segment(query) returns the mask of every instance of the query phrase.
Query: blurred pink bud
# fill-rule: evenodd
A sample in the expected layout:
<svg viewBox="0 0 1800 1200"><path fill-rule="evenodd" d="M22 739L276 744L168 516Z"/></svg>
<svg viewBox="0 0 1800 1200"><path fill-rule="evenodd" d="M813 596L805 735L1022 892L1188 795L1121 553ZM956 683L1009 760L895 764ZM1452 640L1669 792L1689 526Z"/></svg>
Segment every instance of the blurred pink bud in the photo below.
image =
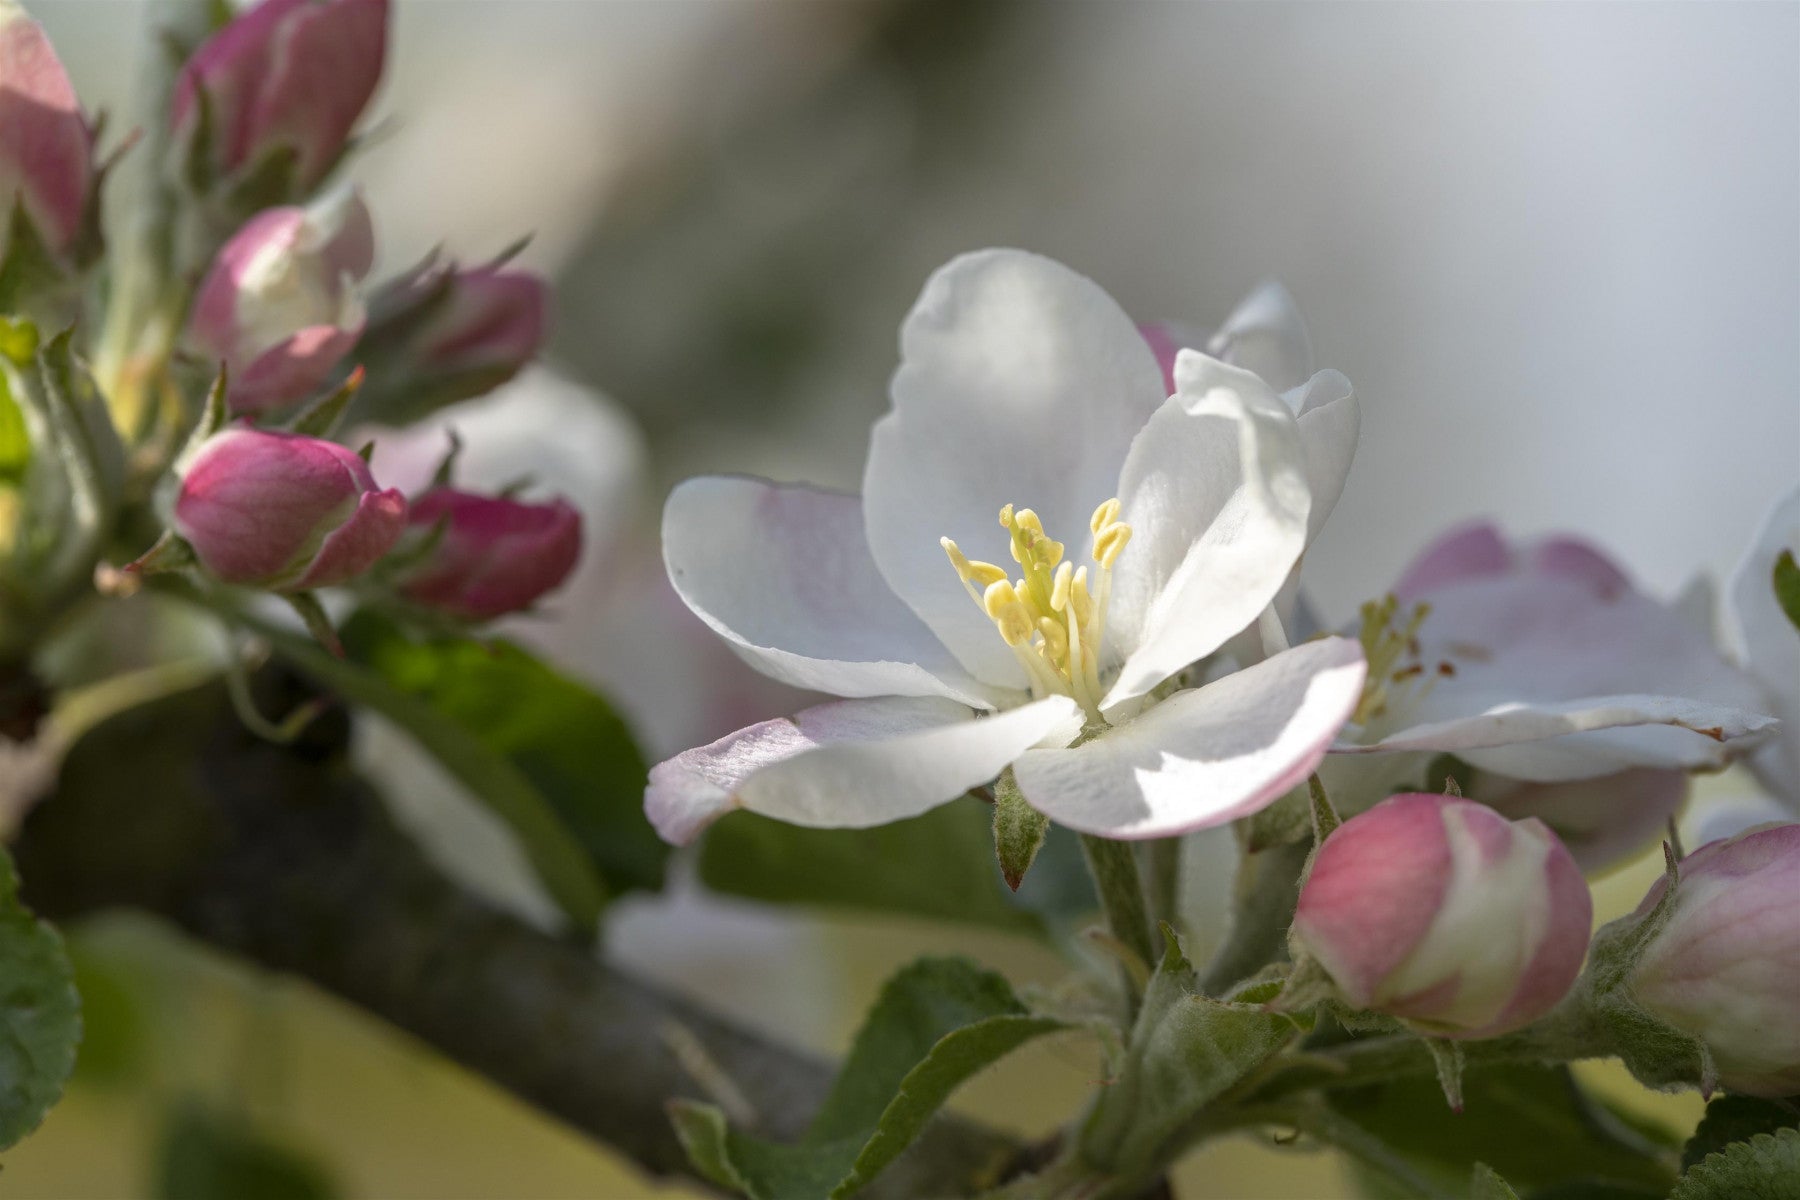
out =
<svg viewBox="0 0 1800 1200"><path fill-rule="evenodd" d="M407 503L398 490L380 490L363 458L337 443L290 434L233 427L206 441L185 471L174 513L174 531L191 545L202 566L222 580L286 593L343 583L367 570L391 549L406 527Z"/></svg>
<svg viewBox="0 0 1800 1200"><path fill-rule="evenodd" d="M1325 968L1348 1003L1403 1019L1426 1033L1451 1038L1491 1037L1522 1027L1553 1009L1575 982L1589 942L1592 900L1574 860L1550 831L1537 820L1511 822L1480 803L1435 794L1400 794L1345 822L1324 841L1301 893L1292 932L1296 946Z"/></svg>
<svg viewBox="0 0 1800 1200"><path fill-rule="evenodd" d="M431 370L460 372L503 368L508 378L535 356L547 333L548 289L543 280L525 271L487 267L451 273L446 303L432 313L419 332L416 350L421 365Z"/></svg>
<svg viewBox="0 0 1800 1200"><path fill-rule="evenodd" d="M343 192L310 207L279 207L259 213L225 244L200 285L189 322L189 337L201 354L225 363L229 376L229 402L234 413L257 413L301 399L321 386L356 343L366 319L356 284L370 269L373 258L373 233L368 209L356 192Z"/></svg>
<svg viewBox="0 0 1800 1200"><path fill-rule="evenodd" d="M483 620L525 609L564 581L573 569L581 548L581 515L566 502L530 504L440 487L427 492L412 505L410 524L416 530L431 530L442 521L444 530L423 561L409 568L398 586L402 595L415 602L468 620Z"/></svg>
<svg viewBox="0 0 1800 1200"><path fill-rule="evenodd" d="M388 0L264 0L236 17L199 47L182 69L173 94L171 122L181 140L194 135L201 118L200 91L204 91L210 115L208 162L224 175L257 165L272 151L286 150L294 153L293 193L309 192L337 161L356 122L376 88L383 66L388 18Z"/></svg>
<svg viewBox="0 0 1800 1200"><path fill-rule="evenodd" d="M0 245L9 234L14 218L11 209L16 197L47 249L58 255L69 250L82 228L94 178L92 134L70 81L42 29L13 0L0 0L0 206Z"/></svg>
<svg viewBox="0 0 1800 1200"><path fill-rule="evenodd" d="M1673 912L1639 957L1628 985L1636 1002L1656 1018L1701 1040L1710 1052L1721 1083L1732 1091L1772 1098L1800 1093L1800 922L1794 918L1800 895L1800 823L1764 827L1704 845L1681 861ZM1644 917L1667 892L1667 877L1654 884L1633 916Z"/></svg>

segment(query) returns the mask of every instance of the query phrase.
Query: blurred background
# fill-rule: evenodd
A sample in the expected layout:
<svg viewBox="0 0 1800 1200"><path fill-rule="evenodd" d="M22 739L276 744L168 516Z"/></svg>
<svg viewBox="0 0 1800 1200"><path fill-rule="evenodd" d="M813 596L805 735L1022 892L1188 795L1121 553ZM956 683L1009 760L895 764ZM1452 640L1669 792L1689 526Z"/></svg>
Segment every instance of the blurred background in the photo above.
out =
<svg viewBox="0 0 1800 1200"><path fill-rule="evenodd" d="M587 565L547 617L509 629L614 694L657 757L792 707L795 698L746 674L660 584L655 523L667 487L697 471L737 471L856 488L870 422L883 411L898 325L929 271L963 249L1014 244L1059 258L1102 283L1134 316L1213 324L1261 277L1282 278L1307 313L1320 363L1345 371L1363 399L1363 439L1346 493L1307 567L1318 607L1335 620L1384 588L1427 537L1460 518L1491 513L1516 533L1571 530L1601 541L1651 590L1673 595L1698 571L1722 576L1800 464L1800 8L1790 4L1333 4L915 0L398 0L376 135L350 169L374 207L384 269L404 268L437 243L477 260L532 232L523 260L556 279L560 300L551 363L482 408L498 475L525 465L573 496L589 516ZM182 1152L229 1114L293 1158L294 1178L353 1197L686 1196L645 1182L589 1144L403 1038L305 987L243 972L144 922L111 921L77 935L91 1030L71 1098L4 1163L0 1194L70 1198L172 1194ZM673 897L627 905L608 928L607 954L793 1042L837 1051L887 972L946 936L934 926L730 904L680 887ZM504 838L392 738L372 728L366 737L404 820L461 876L527 915L547 912ZM41 0L28 6L47 27L89 107L131 113L133 60L146 44L143 7L125 0ZM1078 1103L1094 1065L1054 1042L976 1081L961 1106L1039 1133ZM1209 1151L1177 1180L1182 1197L1333 1196L1345 1186L1330 1161L1239 1143ZM1059 964L1023 938L956 932L954 945L1024 980L1055 978ZM1641 863L1600 885L1604 916L1634 904L1653 868ZM1621 1089L1633 1104L1691 1121L1698 1104ZM1714 800L1738 789L1729 776L1703 785Z"/></svg>

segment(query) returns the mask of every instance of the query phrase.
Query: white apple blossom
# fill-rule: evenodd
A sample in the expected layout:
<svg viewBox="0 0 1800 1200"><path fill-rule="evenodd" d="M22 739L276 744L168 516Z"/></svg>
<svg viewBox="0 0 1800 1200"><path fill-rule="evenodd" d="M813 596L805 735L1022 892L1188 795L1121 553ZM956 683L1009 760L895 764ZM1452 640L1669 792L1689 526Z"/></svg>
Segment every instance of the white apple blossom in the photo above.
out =
<svg viewBox="0 0 1800 1200"><path fill-rule="evenodd" d="M992 779L1010 765L1027 800L1054 820L1081 831L1122 838L1160 837L1223 822L1258 808L1309 774L1362 692L1361 647L1342 637L1311 642L1194 689L1170 682L1260 617L1282 587L1306 542L1311 501L1302 433L1288 402L1252 371L1188 350L1176 358L1171 396L1150 347L1126 315L1096 284L1058 264L1020 251L966 254L935 273L903 327L891 412L875 424L861 497L743 478L691 479L672 493L664 517L665 564L682 599L750 663L782 682L847 697L683 753L652 770L646 810L665 838L683 842L733 806L809 825L863 827L915 815ZM1342 377L1325 371L1302 386L1337 395L1350 391ZM1061 540L1073 533L1089 538L1088 562ZM1006 547L1008 570L974 557Z"/></svg>
<svg viewBox="0 0 1800 1200"><path fill-rule="evenodd" d="M1766 789L1793 813L1800 813L1800 634L1779 606L1772 586L1776 561L1784 550L1800 557L1800 490L1798 486L1773 506L1750 549L1732 574L1728 590L1728 627L1741 663L1763 683L1770 709L1782 720L1782 729L1748 759L1749 766Z"/></svg>
<svg viewBox="0 0 1800 1200"><path fill-rule="evenodd" d="M1364 609L1363 638L1370 662L1370 682L1337 753L1448 752L1494 774L1531 782L1596 779L1634 768L1691 770L1721 767L1776 723L1754 680L1719 656L1706 633L1677 609L1637 591L1623 572L1595 549L1575 539L1551 538L1515 548L1491 524L1477 523L1446 535L1414 560L1387 601Z"/></svg>

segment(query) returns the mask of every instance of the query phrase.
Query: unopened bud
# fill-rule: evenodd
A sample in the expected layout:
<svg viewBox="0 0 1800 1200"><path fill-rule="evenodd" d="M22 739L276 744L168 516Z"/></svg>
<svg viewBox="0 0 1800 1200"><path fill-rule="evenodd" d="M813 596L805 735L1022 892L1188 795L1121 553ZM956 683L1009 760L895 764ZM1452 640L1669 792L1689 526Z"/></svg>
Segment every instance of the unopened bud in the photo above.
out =
<svg viewBox="0 0 1800 1200"><path fill-rule="evenodd" d="M223 581L281 592L294 592L343 583L363 573L392 548L406 526L407 503L399 491L379 489L366 462L354 452L336 443L297 435L233 427L202 444L184 473L174 511L173 530L190 545L201 565Z"/></svg>
<svg viewBox="0 0 1800 1200"><path fill-rule="evenodd" d="M226 365L230 385L228 402L235 413L257 413L292 403L319 389L355 344L364 326L364 311L355 284L369 271L373 257L373 232L367 207L355 192L346 192L308 208L286 207L267 210L251 220L223 246L199 289L189 324L189 338L200 353Z"/></svg>
<svg viewBox="0 0 1800 1200"><path fill-rule="evenodd" d="M1490 1037L1524 1026L1554 1008L1575 982L1588 944L1593 902L1574 860L1553 834L1537 820L1510 822L1482 804L1440 795L1403 793L1347 821L1325 839L1302 891L1292 932L1295 948L1324 968L1348 1004L1400 1018L1426 1034L1450 1038Z"/></svg>
<svg viewBox="0 0 1800 1200"><path fill-rule="evenodd" d="M201 45L184 66L175 86L170 117L179 143L215 178L227 179L266 169L278 157L292 161L280 165L286 176L273 199L278 201L308 195L338 161L356 122L376 88L383 66L388 16L388 0L264 0L241 13Z"/></svg>
<svg viewBox="0 0 1800 1200"><path fill-rule="evenodd" d="M1701 1041L1709 1053L1720 1083L1734 1091L1771 1098L1800 1093L1800 922L1794 918L1800 897L1800 823L1768 826L1704 845L1679 863L1675 897L1666 924L1646 943L1627 980L1631 998L1649 1015ZM1620 923L1643 919L1663 897L1670 882L1665 876L1652 887L1635 913Z"/></svg>
<svg viewBox="0 0 1800 1200"><path fill-rule="evenodd" d="M0 0L0 265L0 280L43 280L65 272L87 223L95 180L93 133L68 77L42 28L11 0ZM8 311L19 311L17 296L4 296Z"/></svg>
<svg viewBox="0 0 1800 1200"><path fill-rule="evenodd" d="M581 552L581 523L579 513L567 503L531 504L438 486L417 499L411 507L410 527L424 536L435 538L420 561L407 565L397 585L400 593L411 601L466 620L484 620L525 609L566 580Z"/></svg>

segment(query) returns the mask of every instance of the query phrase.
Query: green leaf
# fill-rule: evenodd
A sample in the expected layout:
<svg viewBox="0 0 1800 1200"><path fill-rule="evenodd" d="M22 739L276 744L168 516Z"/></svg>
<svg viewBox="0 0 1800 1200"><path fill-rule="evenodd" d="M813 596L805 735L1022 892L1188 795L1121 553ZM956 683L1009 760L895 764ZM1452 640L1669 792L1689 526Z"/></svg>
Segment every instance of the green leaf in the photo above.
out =
<svg viewBox="0 0 1800 1200"><path fill-rule="evenodd" d="M1800 631L1800 565L1796 561L1794 553L1784 549L1777 559L1773 571L1773 586L1780 607L1794 627Z"/></svg>
<svg viewBox="0 0 1800 1200"><path fill-rule="evenodd" d="M1484 1163L1477 1163L1474 1168L1469 1189L1470 1200L1519 1200L1518 1193L1497 1173Z"/></svg>
<svg viewBox="0 0 1800 1200"><path fill-rule="evenodd" d="M1746 1142L1759 1133L1774 1133L1780 1129L1800 1126L1800 1117L1791 1110L1767 1100L1742 1095L1721 1095L1710 1102L1692 1137L1687 1142L1682 1152L1681 1165L1684 1170L1691 1168L1710 1154L1722 1151L1731 1143Z"/></svg>
<svg viewBox="0 0 1800 1200"><path fill-rule="evenodd" d="M1016 892L1046 839L1050 824L1049 818L1031 806L1018 786L1012 770L1009 766L996 781L994 791L993 834L997 859L1008 887Z"/></svg>
<svg viewBox="0 0 1800 1200"><path fill-rule="evenodd" d="M1446 1187L1464 1187L1476 1163L1486 1163L1517 1188L1534 1189L1581 1180L1662 1190L1674 1182L1667 1143L1659 1131L1645 1129L1583 1093L1566 1070L1525 1064L1471 1068L1463 1080L1464 1109L1459 1115L1448 1107L1436 1078L1425 1076L1329 1092L1331 1105Z"/></svg>
<svg viewBox="0 0 1800 1200"><path fill-rule="evenodd" d="M163 1133L157 1167L155 1195L161 1200L332 1200L339 1193L328 1174L315 1161L255 1135L239 1121L224 1114L214 1114L192 1103L180 1107Z"/></svg>
<svg viewBox="0 0 1800 1200"><path fill-rule="evenodd" d="M914 818L864 830L803 828L742 811L728 815L708 830L699 854L699 878L711 890L766 902L868 910L987 925L1031 934L1042 927L1038 919L1010 899L993 866L987 805L964 797ZM1041 868L1026 886L1040 883Z"/></svg>
<svg viewBox="0 0 1800 1200"><path fill-rule="evenodd" d="M591 934L607 896L596 861L562 814L510 750L530 741L531 720L489 710L493 726L470 722L489 705L477 682L462 671L470 664L469 652L453 643L448 650L414 646L383 622L358 619L345 632L365 662L338 658L287 628L240 613L239 618L265 636L283 657L314 680L348 700L378 712L406 732L511 829L548 892L578 929ZM526 658L520 651L496 650L509 661ZM535 674L526 667L512 682ZM595 731L594 744L605 741L604 731Z"/></svg>
<svg viewBox="0 0 1800 1200"><path fill-rule="evenodd" d="M9 855L0 849L0 1149L9 1148L37 1127L58 1099L73 1068L81 1032L80 1001L73 982L73 970L61 937L52 927L37 920L18 898L18 878Z"/></svg>
<svg viewBox="0 0 1800 1200"><path fill-rule="evenodd" d="M1220 1001L1202 994L1196 973L1165 924L1166 951L1145 992L1138 1017L1117 1076L1108 1082L1079 1135L1084 1160L1127 1177L1134 1177L1159 1164L1176 1133L1213 1100L1281 1050L1299 1032L1300 1025L1283 1014L1264 1011L1262 1004Z"/></svg>
<svg viewBox="0 0 1800 1200"><path fill-rule="evenodd" d="M1773 1134L1756 1134L1750 1141L1731 1144L1724 1151L1710 1155L1686 1173L1670 1195L1669 1200L1800 1200L1800 1130L1782 1129Z"/></svg>
<svg viewBox="0 0 1800 1200"><path fill-rule="evenodd" d="M952 1091L965 1080L1028 1040L1069 1027L1062 1020L1030 1013L1001 976L960 959L922 959L891 978L866 1019L826 1101L805 1136L795 1145L773 1144L732 1129L717 1107L690 1101L673 1101L670 1115L697 1171L715 1182L758 1200L840 1200L866 1185L913 1141Z"/></svg>

